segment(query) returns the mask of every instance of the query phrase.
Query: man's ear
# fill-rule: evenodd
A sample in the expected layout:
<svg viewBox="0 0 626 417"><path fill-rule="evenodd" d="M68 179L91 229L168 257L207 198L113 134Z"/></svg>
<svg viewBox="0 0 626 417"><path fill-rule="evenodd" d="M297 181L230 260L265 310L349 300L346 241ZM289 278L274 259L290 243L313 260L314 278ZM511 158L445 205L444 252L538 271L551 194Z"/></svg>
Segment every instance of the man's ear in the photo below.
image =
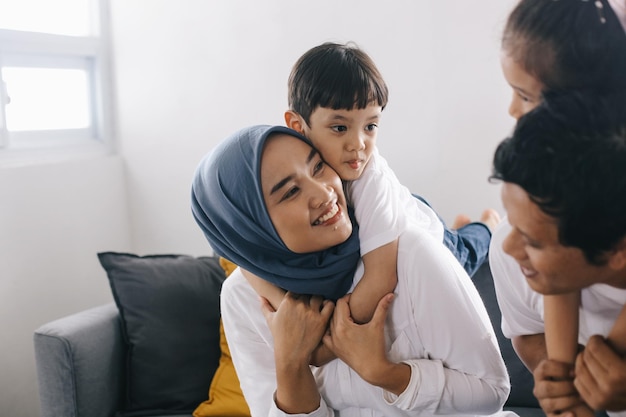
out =
<svg viewBox="0 0 626 417"><path fill-rule="evenodd" d="M306 125L302 117L296 112L292 110L287 110L284 115L286 126L298 132L299 133L304 135L304 126Z"/></svg>
<svg viewBox="0 0 626 417"><path fill-rule="evenodd" d="M617 243L609 257L609 265L612 269L626 271L626 236Z"/></svg>

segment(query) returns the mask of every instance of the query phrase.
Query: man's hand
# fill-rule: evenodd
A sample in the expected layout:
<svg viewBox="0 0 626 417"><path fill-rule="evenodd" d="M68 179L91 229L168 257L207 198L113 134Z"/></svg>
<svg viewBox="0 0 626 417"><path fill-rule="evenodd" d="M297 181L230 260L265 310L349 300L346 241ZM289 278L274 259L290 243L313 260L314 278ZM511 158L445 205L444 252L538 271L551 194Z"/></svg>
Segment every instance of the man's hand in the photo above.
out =
<svg viewBox="0 0 626 417"><path fill-rule="evenodd" d="M577 357L575 369L576 376L574 382L576 388L585 402L595 409L613 411L621 411L626 410L626 359L616 354L603 337L596 335L590 338L585 348Z"/></svg>
<svg viewBox="0 0 626 417"><path fill-rule="evenodd" d="M573 365L546 359L540 362L533 373L535 383L534 394L538 400L542 409L549 417L558 416L562 417L573 416L580 417L593 416L593 412L581 399L574 385L573 370Z"/></svg>

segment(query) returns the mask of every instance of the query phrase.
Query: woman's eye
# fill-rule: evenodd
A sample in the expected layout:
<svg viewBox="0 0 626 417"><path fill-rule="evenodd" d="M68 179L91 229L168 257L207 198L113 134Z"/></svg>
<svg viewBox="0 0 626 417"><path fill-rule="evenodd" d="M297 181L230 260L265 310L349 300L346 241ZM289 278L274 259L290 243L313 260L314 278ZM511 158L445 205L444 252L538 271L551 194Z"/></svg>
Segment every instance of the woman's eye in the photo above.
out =
<svg viewBox="0 0 626 417"><path fill-rule="evenodd" d="M283 201L292 197L298 193L299 189L299 188L294 186L294 187L291 188L287 190L287 191L283 196L281 199L281 201Z"/></svg>
<svg viewBox="0 0 626 417"><path fill-rule="evenodd" d="M522 101L527 102L531 102L531 99L528 97L521 94L518 94L518 95Z"/></svg>
<svg viewBox="0 0 626 417"><path fill-rule="evenodd" d="M330 128L336 132L343 132L347 131L347 127L342 125L336 125L338 126L333 126Z"/></svg>
<svg viewBox="0 0 626 417"><path fill-rule="evenodd" d="M325 164L322 160L319 160L315 165L313 170L314 174L317 174L323 171Z"/></svg>

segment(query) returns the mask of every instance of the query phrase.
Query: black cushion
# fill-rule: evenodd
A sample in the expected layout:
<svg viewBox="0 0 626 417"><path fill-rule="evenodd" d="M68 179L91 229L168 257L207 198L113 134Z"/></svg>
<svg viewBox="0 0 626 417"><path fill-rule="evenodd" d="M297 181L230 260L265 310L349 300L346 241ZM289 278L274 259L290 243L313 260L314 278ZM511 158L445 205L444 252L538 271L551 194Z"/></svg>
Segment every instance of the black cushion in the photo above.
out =
<svg viewBox="0 0 626 417"><path fill-rule="evenodd" d="M507 367L510 376L511 386L511 393L504 407L539 407L538 401L533 394L534 381L532 375L519 358L513 349L511 341L502 334L501 325L501 312L498 305L495 292L493 280L488 262L485 262L471 278L481 296L489 315L496 334L503 358Z"/></svg>
<svg viewBox="0 0 626 417"><path fill-rule="evenodd" d="M219 295L225 275L217 257L193 257L181 255L164 255L140 256L123 253L106 252L97 254L101 264L107 272L114 298L120 313L124 338L127 345L127 374L124 410L121 415L125 417L152 414L175 414L190 413L205 399L220 358L219 333Z"/></svg>

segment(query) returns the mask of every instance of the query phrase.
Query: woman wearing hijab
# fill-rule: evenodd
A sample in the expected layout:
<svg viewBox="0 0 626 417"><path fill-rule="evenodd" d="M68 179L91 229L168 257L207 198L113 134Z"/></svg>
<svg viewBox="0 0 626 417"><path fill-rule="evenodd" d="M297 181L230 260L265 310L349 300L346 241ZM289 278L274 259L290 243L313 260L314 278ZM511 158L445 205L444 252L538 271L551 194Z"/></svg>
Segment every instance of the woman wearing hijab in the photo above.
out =
<svg viewBox="0 0 626 417"><path fill-rule="evenodd" d="M410 228L400 234L398 254L398 283L394 295L384 297L369 324L357 325L349 317L349 292L362 276L357 234L338 176L325 163L305 138L285 127L253 126L228 137L200 162L192 186L192 212L215 252L240 266L224 283L221 296L222 317L233 360L243 392L253 416L301 414L326 417L339 411L342 416L399 416L447 414L464 415L493 413L499 410L509 394L509 380L487 312L469 277L445 247L420 230ZM288 292L275 310L268 301L259 297L245 275L256 275ZM308 366L320 342L339 358L319 367Z"/></svg>

